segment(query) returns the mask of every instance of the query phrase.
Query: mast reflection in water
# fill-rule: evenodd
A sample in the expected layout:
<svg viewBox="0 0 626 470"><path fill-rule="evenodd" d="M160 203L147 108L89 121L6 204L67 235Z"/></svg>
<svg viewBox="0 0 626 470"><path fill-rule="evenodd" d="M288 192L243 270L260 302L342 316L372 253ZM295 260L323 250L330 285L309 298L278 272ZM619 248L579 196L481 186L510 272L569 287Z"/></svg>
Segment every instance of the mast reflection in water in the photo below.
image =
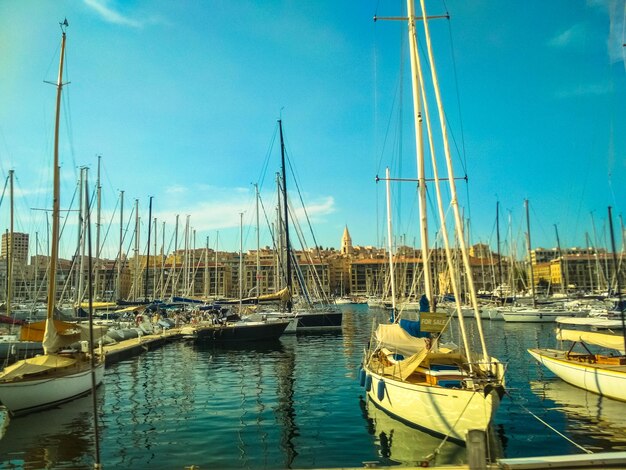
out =
<svg viewBox="0 0 626 470"><path fill-rule="evenodd" d="M379 461L381 465L416 465L436 450L441 440L399 423L363 401L364 389L359 385L358 369L371 332L372 315L386 313L369 311L366 306L345 306L343 334L285 336L275 343L224 349L178 342L109 367L97 396L101 424L101 460L105 468L181 468L195 464L203 468L246 468L253 469L362 467L364 461ZM555 345L553 327L543 325L512 326L503 322L485 322L484 327L490 351L509 364L507 378L512 397L505 398L495 418L497 435L505 456L513 457L581 452L526 413L526 408L587 448L594 450L623 450L625 425L611 409L624 404L592 396L572 387L567 395L561 390L551 392L559 383L529 357L525 350L538 344L549 347ZM89 396L47 411L12 419L0 444L0 468L92 468L94 448ZM449 442L443 446L433 462L440 465L462 463L466 460L465 449ZM449 341L458 337L457 325L452 325ZM468 323L470 336L476 324Z"/></svg>

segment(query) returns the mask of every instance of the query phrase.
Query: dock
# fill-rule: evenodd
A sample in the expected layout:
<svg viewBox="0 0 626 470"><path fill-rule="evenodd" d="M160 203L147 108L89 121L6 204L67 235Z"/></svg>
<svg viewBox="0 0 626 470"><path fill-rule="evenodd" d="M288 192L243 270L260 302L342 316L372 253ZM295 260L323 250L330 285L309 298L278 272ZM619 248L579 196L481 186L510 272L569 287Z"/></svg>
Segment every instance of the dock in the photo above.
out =
<svg viewBox="0 0 626 470"><path fill-rule="evenodd" d="M164 345L183 338L179 328L173 328L164 331L158 334L148 334L140 336L136 338L132 338L112 344L102 346L100 355L104 356L105 362L105 366L109 366L118 362L141 354L148 351L156 349Z"/></svg>

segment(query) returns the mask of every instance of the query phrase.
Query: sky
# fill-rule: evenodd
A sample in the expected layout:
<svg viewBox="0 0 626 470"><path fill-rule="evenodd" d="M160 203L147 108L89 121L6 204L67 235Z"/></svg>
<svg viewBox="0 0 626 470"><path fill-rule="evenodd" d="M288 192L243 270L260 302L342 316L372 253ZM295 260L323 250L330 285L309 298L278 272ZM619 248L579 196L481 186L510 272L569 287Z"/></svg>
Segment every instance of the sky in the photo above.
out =
<svg viewBox="0 0 626 470"><path fill-rule="evenodd" d="M303 201L316 238L307 237L307 244L339 248L345 225L355 245L385 245L385 182L375 182L389 166L392 178L410 180L390 183L394 243L419 246L416 186L415 140L406 21L373 21L373 17L406 17L406 3L398 0L317 0L211 1L119 0L1 0L0 7L0 175L3 187L9 170L15 171L15 230L39 235L39 252L46 251L47 211L50 207L55 94L58 67L62 20L68 18L66 60L60 130L61 206L66 209L61 249L65 256L76 248L77 205L72 202L80 167L89 166L89 186L94 188L99 156L101 163L103 257L115 257L119 241L119 193L124 190L125 252L131 248L131 210L138 199L141 222L140 246L145 253L149 198L153 197L152 217L157 219L158 249L171 250L177 214L179 218L179 248L187 219L196 236L191 245L234 251L256 248L254 184L258 184L265 215L261 214L261 245L270 245L267 220L275 220L276 194L275 173L281 169L276 120L282 119L288 161L287 186L292 201ZM454 164L459 203L473 242L495 243L496 203L503 247L523 248L526 229L524 199L529 201L531 246L556 247L558 233L561 246L586 246L608 246L608 209L611 205L619 245L619 218L626 210L626 131L625 0L485 1L426 1L428 15L450 14L450 19L431 19L429 25ZM435 192L428 184L430 240L436 240ZM0 230L8 230L9 206L6 190L0 208ZM421 59L426 62L426 49L420 21L418 39Z"/></svg>

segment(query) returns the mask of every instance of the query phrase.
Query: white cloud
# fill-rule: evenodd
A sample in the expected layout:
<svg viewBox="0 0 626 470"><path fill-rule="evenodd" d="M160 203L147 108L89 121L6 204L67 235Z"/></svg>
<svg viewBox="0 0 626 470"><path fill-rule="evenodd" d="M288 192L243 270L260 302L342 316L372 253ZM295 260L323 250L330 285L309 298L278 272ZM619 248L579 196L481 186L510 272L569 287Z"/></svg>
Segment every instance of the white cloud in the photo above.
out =
<svg viewBox="0 0 626 470"><path fill-rule="evenodd" d="M84 0L85 5L86 5L98 13L101 18L110 23L138 28L144 25L140 22L124 16L108 6L108 0Z"/></svg>
<svg viewBox="0 0 626 470"><path fill-rule="evenodd" d="M573 88L567 89L563 89L558 92L556 96L559 98L567 98L585 96L596 96L603 95L613 92L611 85L607 83L601 83L599 84L590 84Z"/></svg>
<svg viewBox="0 0 626 470"><path fill-rule="evenodd" d="M573 44L577 44L584 38L585 30L584 26L580 24L571 26L569 29L561 32L557 35L548 41L548 45L552 47L560 48L569 46Z"/></svg>

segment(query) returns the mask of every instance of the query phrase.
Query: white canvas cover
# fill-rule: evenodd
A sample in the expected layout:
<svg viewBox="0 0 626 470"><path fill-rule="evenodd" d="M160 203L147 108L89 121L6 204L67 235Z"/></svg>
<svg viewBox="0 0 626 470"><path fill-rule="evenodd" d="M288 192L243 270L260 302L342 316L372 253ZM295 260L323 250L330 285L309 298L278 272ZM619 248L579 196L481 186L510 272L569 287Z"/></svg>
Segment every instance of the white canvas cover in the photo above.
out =
<svg viewBox="0 0 626 470"><path fill-rule="evenodd" d="M380 324L376 331L375 336L380 346L385 347L394 352L402 355L408 357L427 349L427 344L426 339L414 337L409 334L396 323L390 324Z"/></svg>
<svg viewBox="0 0 626 470"><path fill-rule="evenodd" d="M557 329L557 340L578 341L583 341L587 343L619 351L622 354L624 354L624 340L623 336L606 333L591 332L565 329Z"/></svg>

